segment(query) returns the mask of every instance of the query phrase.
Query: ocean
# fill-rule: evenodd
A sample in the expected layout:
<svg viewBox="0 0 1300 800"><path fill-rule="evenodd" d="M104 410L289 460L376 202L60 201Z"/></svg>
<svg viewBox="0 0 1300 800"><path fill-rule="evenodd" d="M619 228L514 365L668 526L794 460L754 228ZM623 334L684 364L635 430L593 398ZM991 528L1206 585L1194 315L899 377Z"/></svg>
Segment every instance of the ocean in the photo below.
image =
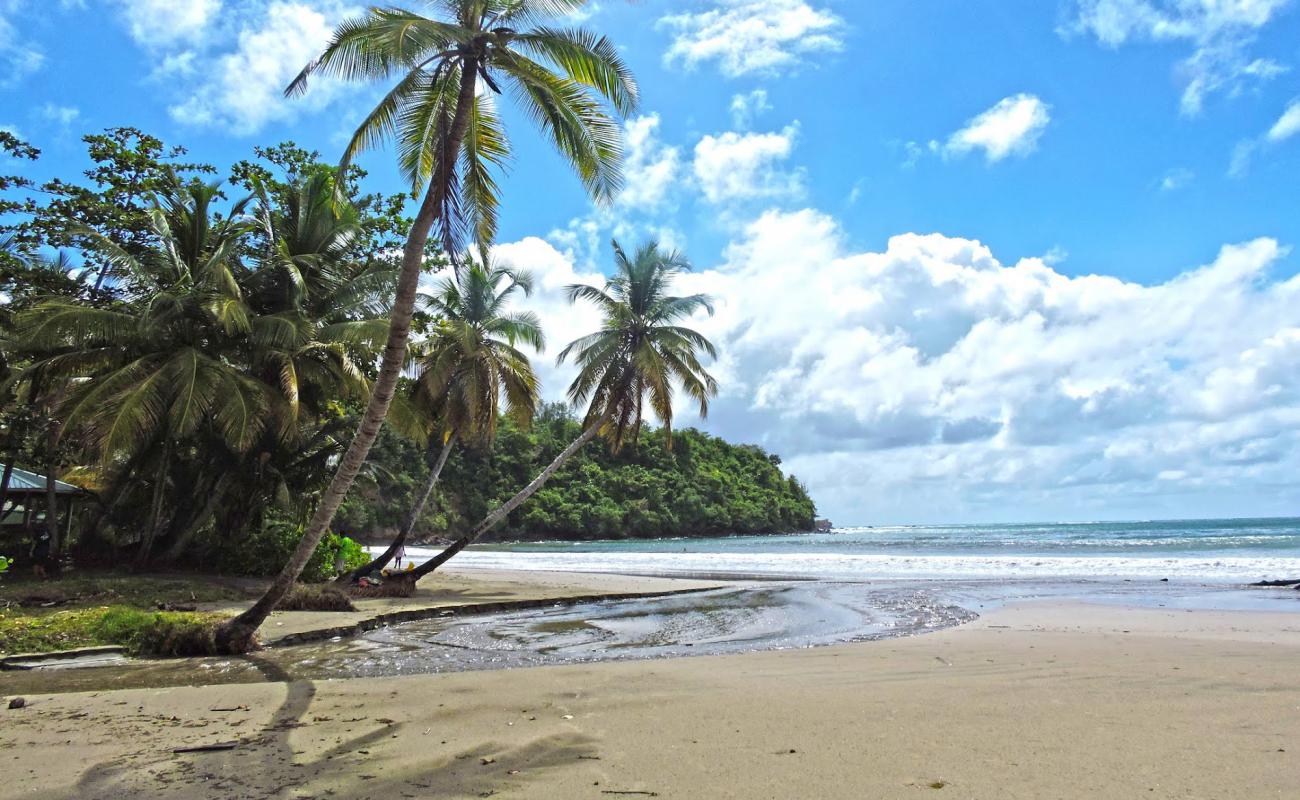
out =
<svg viewBox="0 0 1300 800"><path fill-rule="evenodd" d="M768 536L495 544L475 547L458 556L457 563L466 567L606 572L666 575L693 574L798 577L840 580L875 579L1148 579L1205 583L1237 583L1300 577L1300 518L923 526L846 527L823 533ZM419 559L429 550L409 547L408 556Z"/></svg>

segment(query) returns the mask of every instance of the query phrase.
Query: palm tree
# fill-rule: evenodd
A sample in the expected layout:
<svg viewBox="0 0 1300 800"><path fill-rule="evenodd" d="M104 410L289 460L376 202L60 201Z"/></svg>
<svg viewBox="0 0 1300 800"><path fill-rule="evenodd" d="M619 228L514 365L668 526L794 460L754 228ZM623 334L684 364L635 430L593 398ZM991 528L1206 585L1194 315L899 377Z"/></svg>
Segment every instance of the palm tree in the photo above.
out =
<svg viewBox="0 0 1300 800"><path fill-rule="evenodd" d="M342 158L344 166L359 152L389 139L397 142L402 173L423 196L402 253L402 265L391 310L387 342L367 408L350 445L315 510L293 555L254 606L217 629L218 648L239 653L251 648L257 629L301 574L365 460L391 405L407 355L407 340L428 239L436 223L443 249L454 258L467 231L483 250L495 234L498 191L493 173L511 152L492 100L504 84L512 88L524 110L551 140L595 198L609 200L621 185L621 130L605 110L601 97L622 114L635 109L638 88L611 41L584 31L534 25L544 17L579 10L587 0L442 0L443 19L435 19L397 8L371 8L364 16L342 23L322 55L307 66L285 91L290 95L305 91L310 75L321 74L353 80L398 80L357 129Z"/></svg>
<svg viewBox="0 0 1300 800"><path fill-rule="evenodd" d="M214 218L210 207L221 191L218 184L194 183L159 196L150 212L151 228L160 245L142 258L132 257L108 238L86 231L90 246L109 263L130 274L125 303L113 308L97 308L62 300L47 301L19 315L15 327L20 349L37 355L26 372L33 378L79 380L62 403L63 428L84 427L94 439L104 467L144 446L159 449L148 518L136 563L144 564L160 528L174 441L210 424L233 451L247 450L265 427L268 402L265 390L213 350L212 339L240 335L249 331L250 315L236 277L239 243L252 224L244 215L249 199L236 202L227 218Z"/></svg>
<svg viewBox="0 0 1300 800"><path fill-rule="evenodd" d="M385 552L354 572L339 578L341 583L384 568L405 544L428 502L454 445L460 440L486 446L493 439L501 406L522 425L531 421L539 401L539 383L526 355L515 347L523 343L540 352L544 347L544 338L536 314L508 312L507 307L515 293L530 294L533 286L531 275L499 267L491 268L474 264L443 279L429 305L441 322L422 350L415 387L416 397L439 422L436 436L431 438L431 453L436 446L438 454L428 477L407 514L399 532Z"/></svg>
<svg viewBox="0 0 1300 800"><path fill-rule="evenodd" d="M66 384L60 404L62 428L85 434L109 483L110 506L126 500L142 483L148 486L149 523L144 528L136 564L144 564L163 529L168 496L173 498L171 558L211 519L219 504L239 491L241 510L261 507L257 494L282 495L283 470L321 450L319 417L339 397L364 400L370 385L359 364L373 362L386 329L385 320L365 317L373 311L373 285L382 282L381 270L341 262L337 246L357 233L355 212L337 200L332 182L306 181L296 187L295 201L264 230L261 249L248 244L256 226L243 199L223 218L211 206L220 193L219 184L172 186L155 198L149 216L154 245L134 256L104 236L86 231L87 242L120 276L120 301L104 308L62 300L47 301L17 315L12 349L30 359L20 381ZM311 223L311 237L279 219L301 220L300 207L326 210ZM267 288L286 285L300 286L291 297ZM190 513L193 497L208 497L196 513ZM169 493L169 485L186 489Z"/></svg>
<svg viewBox="0 0 1300 800"><path fill-rule="evenodd" d="M646 243L630 257L615 240L616 272L603 289L587 285L572 285L567 288L570 303L582 299L597 305L603 316L602 328L567 345L557 358L560 364L571 357L580 370L567 391L573 405L588 405L583 432L519 493L487 515L472 531L410 573L412 582L431 572L486 533L543 486L568 459L598 434L604 434L614 452L621 448L630 431L635 441L646 404L665 426L665 444L671 448L674 384L679 384L687 396L697 404L701 418L707 415L709 398L717 393L717 384L698 361L700 350L716 359L716 349L702 334L678 323L700 310L713 314L711 300L707 295L668 296L672 280L691 267L679 252L665 252L654 242Z"/></svg>

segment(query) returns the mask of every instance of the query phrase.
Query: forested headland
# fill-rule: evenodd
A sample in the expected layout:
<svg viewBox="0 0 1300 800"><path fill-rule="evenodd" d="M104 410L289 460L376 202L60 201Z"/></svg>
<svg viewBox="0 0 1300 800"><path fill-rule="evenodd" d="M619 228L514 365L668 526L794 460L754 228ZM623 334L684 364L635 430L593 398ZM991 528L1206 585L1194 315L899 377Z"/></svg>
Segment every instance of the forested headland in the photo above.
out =
<svg viewBox="0 0 1300 800"><path fill-rule="evenodd" d="M779 457L753 445L733 444L694 429L674 430L671 450L664 446L662 429L648 429L617 453L596 445L578 452L554 478L489 537L494 540L577 540L782 533L812 530L816 507L798 478L782 473ZM547 404L527 430L504 418L492 447L463 450L450 457L441 479L437 498L431 501L412 532L416 540L439 537L472 523L512 494L578 434L581 426L564 405ZM371 468L342 508L335 528L356 539L382 541L401 523L401 514L429 472L425 451L410 441L387 432L371 452Z"/></svg>

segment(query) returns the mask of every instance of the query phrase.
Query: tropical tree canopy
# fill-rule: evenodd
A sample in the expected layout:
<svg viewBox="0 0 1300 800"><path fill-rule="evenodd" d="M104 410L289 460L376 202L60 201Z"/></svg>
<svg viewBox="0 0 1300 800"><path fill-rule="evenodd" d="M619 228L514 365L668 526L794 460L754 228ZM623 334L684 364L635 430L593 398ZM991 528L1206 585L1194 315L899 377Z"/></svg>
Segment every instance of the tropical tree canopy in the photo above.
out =
<svg viewBox="0 0 1300 800"><path fill-rule="evenodd" d="M547 25L545 20L580 10L587 0L446 0L429 4L443 13L438 19L400 8L371 8L365 15L342 23L322 55L304 68L286 91L292 95L305 91L311 76L319 74L350 80L396 82L358 127L340 159L346 166L361 152L389 141L396 142L401 172L417 191L429 184L437 194L439 238L446 253L456 254L471 240L485 253L497 230L499 188L495 175L510 159L511 149L494 98L508 91L572 167L594 197L609 200L621 186L621 135L619 125L606 113L606 102L622 115L635 111L640 91L612 41L585 30Z"/></svg>
<svg viewBox="0 0 1300 800"><path fill-rule="evenodd" d="M559 353L558 363L572 357L580 370L567 392L573 404L588 406L581 433L515 495L489 512L471 531L456 538L447 548L409 573L408 584L433 571L498 525L549 482L563 465L597 435L604 435L616 454L630 432L634 439L639 438L645 403L662 422L665 447L671 448L674 383L678 383L697 404L701 415L707 415L709 398L717 393L717 382L700 364L697 351L716 358L716 349L704 336L680 323L698 310L713 314L711 299L705 295L674 296L669 294L673 281L691 266L679 252L662 250L655 241L644 244L630 257L615 240L616 271L603 288L573 284L566 289L571 303L583 299L594 303L604 316L600 330L572 342Z"/></svg>
<svg viewBox="0 0 1300 800"><path fill-rule="evenodd" d="M49 298L17 314L6 350L24 363L16 383L44 382L46 395L56 386L61 434L80 441L98 476L95 482L117 495L158 475L169 475L177 494L156 500L159 508L174 511L176 533L211 520L182 491L199 489L241 495L250 514L232 528L258 523L260 502L292 506L335 449L341 402L364 402L371 381L368 375L386 331L382 298L392 284L393 266L377 262L359 263L343 257L358 231L357 210L337 201L332 172L324 170L295 182L282 207L273 206L265 192L236 201L219 214L220 184L174 181L154 195L148 210L150 244L131 253L117 241L88 227L77 232L114 277L112 303L94 305L67 298ZM164 480L152 480L156 495L167 492Z"/></svg>
<svg viewBox="0 0 1300 800"><path fill-rule="evenodd" d="M418 398L428 404L430 416L438 420L445 438L454 437L482 444L493 439L500 409L524 426L531 420L539 402L539 383L528 358L518 347L524 345L540 352L545 346L539 319L534 313L507 310L514 295L531 293L533 284L531 274L473 263L459 273L444 277L426 304L437 320L433 333L417 348L420 352L416 385Z"/></svg>
<svg viewBox="0 0 1300 800"><path fill-rule="evenodd" d="M705 336L679 323L701 310L713 314L712 300L706 295L669 296L672 281L691 268L689 261L677 251L665 251L655 242L647 242L630 255L614 240L615 272L602 288L586 285L570 285L567 290L570 301L584 300L593 303L604 316L600 330L571 342L558 356L560 362L572 358L580 370L567 392L575 406L588 408L586 421L608 420L610 446L618 451L630 429L636 436L647 404L664 425L666 445L671 447L674 383L696 404L702 417L707 416L709 399L717 393L717 383L698 361L700 351L716 359L716 348Z"/></svg>

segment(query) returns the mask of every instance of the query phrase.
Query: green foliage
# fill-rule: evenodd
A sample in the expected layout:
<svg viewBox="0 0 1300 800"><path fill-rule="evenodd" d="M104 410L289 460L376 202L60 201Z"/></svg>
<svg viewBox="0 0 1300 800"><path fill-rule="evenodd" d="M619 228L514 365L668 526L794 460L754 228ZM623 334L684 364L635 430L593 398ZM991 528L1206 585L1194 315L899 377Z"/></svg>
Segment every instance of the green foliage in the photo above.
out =
<svg viewBox="0 0 1300 800"><path fill-rule="evenodd" d="M630 114L637 105L638 89L617 48L610 41L583 30L544 25L584 4L584 0L530 0L485 4L476 0L450 0L428 6L439 12L436 19L403 9L375 7L340 24L323 53L307 65L287 89L290 94L302 94L313 75L356 81L396 81L356 130L341 159L346 166L360 153L393 141L402 174L417 191L430 184L437 189L436 239L449 254L464 251L463 243L472 242L484 253L495 238L500 195L496 177L510 159L511 147L495 105L504 88L574 169L593 197L609 200L621 187L621 130L609 111ZM476 83L490 91L474 92Z"/></svg>
<svg viewBox="0 0 1300 800"><path fill-rule="evenodd" d="M147 611L129 607L108 607L93 624L94 633L103 640L125 646L132 655L163 656L191 656L217 654L213 635L217 624L224 620L224 615L191 612Z"/></svg>
<svg viewBox="0 0 1300 800"><path fill-rule="evenodd" d="M278 573L293 552L302 536L304 528L303 522L284 512L272 510L267 513L260 531L237 538L216 537L207 544L210 562L222 573L250 576L270 576ZM320 542L300 577L305 582L312 583L330 580L339 574L335 567L337 560L341 558L345 570L354 569L365 564L369 560L361 545L349 537L337 534L328 534Z"/></svg>
<svg viewBox="0 0 1300 800"><path fill-rule="evenodd" d="M391 253L410 225L401 214L405 196L358 195L359 169L349 173L343 195L335 191L333 170L292 144L256 149L256 159L235 165L233 180L253 191L253 197L231 202L220 185L198 182L212 167L178 162L183 150L126 127L85 138L92 162L87 185L58 179L42 187L43 205L25 200L21 242L76 249L75 263L92 268L74 281L70 264L49 265L12 255L4 263L23 263L4 273L9 303L0 305L1 428L10 448L4 460L48 469L78 467L80 483L96 490L103 503L88 527L104 551L138 542L141 563L158 554L170 561L204 558L191 544L216 531L232 539L259 528L267 508L304 508L325 484L347 431L356 428L343 403L365 402L382 338L394 274ZM51 279L41 284L29 279L32 269Z"/></svg>
<svg viewBox="0 0 1300 800"><path fill-rule="evenodd" d="M523 540L621 538L779 533L812 530L816 508L800 481L781 472L778 457L754 445L735 445L693 429L674 431L672 450L665 448L666 431L644 429L635 442L629 441L617 454L596 445L578 452L542 489L509 516L494 538ZM503 416L494 445L455 453L448 462L434 507L415 527L416 536L448 535L462 532L512 495L580 433L581 426L561 405L546 405L528 429ZM383 482L383 506L404 510L428 470L417 447L383 438L370 457L382 470L403 479ZM338 518L352 534L381 539L393 520L376 517L374 499L350 498Z"/></svg>
<svg viewBox="0 0 1300 800"><path fill-rule="evenodd" d="M704 354L716 359L715 346L699 332L683 325L699 310L713 315L712 299L706 295L673 296L668 294L674 279L692 267L681 252L661 250L657 242L648 241L630 255L614 240L615 271L602 288L581 284L567 286L570 303L582 299L597 307L602 317L601 329L571 342L557 355L560 362L571 358L579 371L567 392L575 407L587 406L586 424L604 420L603 435L617 451L627 437L635 439L641 426L647 406L664 425L666 445L671 446L674 386L678 386L697 406L702 417L707 415L709 398L717 394L717 383L698 360Z"/></svg>
<svg viewBox="0 0 1300 800"><path fill-rule="evenodd" d="M166 656L208 655L215 652L212 642L213 629L224 619L223 615L193 612L148 611L128 606L113 606L29 614L9 609L0 614L0 653L46 652L101 645L122 645L133 655Z"/></svg>
<svg viewBox="0 0 1300 800"><path fill-rule="evenodd" d="M6 572L10 566L14 563L12 559L2 556L0 556L0 575Z"/></svg>

